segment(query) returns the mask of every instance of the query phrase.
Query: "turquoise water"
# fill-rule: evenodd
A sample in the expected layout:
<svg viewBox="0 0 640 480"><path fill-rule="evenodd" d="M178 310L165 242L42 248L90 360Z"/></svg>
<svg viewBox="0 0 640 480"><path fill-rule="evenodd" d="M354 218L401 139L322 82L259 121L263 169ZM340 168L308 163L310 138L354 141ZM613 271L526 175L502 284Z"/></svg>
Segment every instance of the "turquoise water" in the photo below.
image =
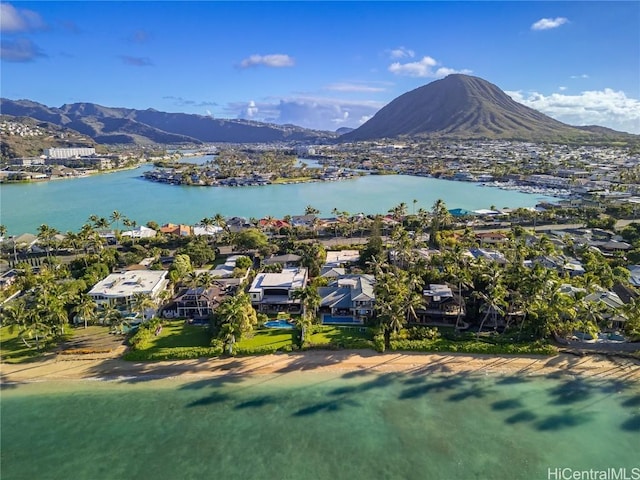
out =
<svg viewBox="0 0 640 480"><path fill-rule="evenodd" d="M269 328L274 328L293 329L295 325L284 320L273 320L271 321L265 322L265 326Z"/></svg>
<svg viewBox="0 0 640 480"><path fill-rule="evenodd" d="M353 317L342 316L338 316L334 317L330 314L322 314L322 324L361 324L363 322Z"/></svg>
<svg viewBox="0 0 640 480"><path fill-rule="evenodd" d="M547 468L597 469L638 467L640 438L640 386L612 380L583 380L572 377L552 378L450 374L433 366L429 371L417 370L413 373L335 372L328 373L310 372L186 381L177 379L102 382L40 383L5 387L2 393L1 453L2 480L37 479L283 479L547 479Z"/></svg>
<svg viewBox="0 0 640 480"><path fill-rule="evenodd" d="M194 223L218 213L227 216L261 217L270 215L275 217L303 214L307 205L312 205L320 210L322 216L330 216L334 208L352 213L384 213L402 202L407 204L409 213L413 212L413 199L419 200L414 208L430 209L438 198L444 199L448 207L472 210L491 207L527 207L550 198L467 183L411 176L368 176L346 181L234 188L230 187L195 187L166 185L143 180L140 175L152 166L145 166L138 169L75 179L25 184L6 184L0 186L0 222L7 227L9 235L16 235L26 232L35 232L38 226L45 223L61 231L78 230L91 214L108 217L115 209L140 224L153 220L161 223Z"/></svg>

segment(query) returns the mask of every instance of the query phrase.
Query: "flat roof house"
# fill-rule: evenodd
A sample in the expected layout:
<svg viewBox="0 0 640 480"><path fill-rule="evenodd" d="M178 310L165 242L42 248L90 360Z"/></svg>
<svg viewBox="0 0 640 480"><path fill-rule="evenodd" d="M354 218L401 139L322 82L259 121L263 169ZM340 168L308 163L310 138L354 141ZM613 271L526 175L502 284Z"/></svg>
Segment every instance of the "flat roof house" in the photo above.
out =
<svg viewBox="0 0 640 480"><path fill-rule="evenodd" d="M308 272L306 268L291 268L289 269L283 269L281 273L261 273L256 276L249 290L252 304L259 312L272 313L279 312L300 313L301 309L301 304L300 300L291 298L293 291L297 289L305 288L308 280Z"/></svg>
<svg viewBox="0 0 640 480"><path fill-rule="evenodd" d="M167 277L167 271L141 270L134 270L111 274L99 282L89 291L89 295L92 297L98 306L105 305L112 305L130 311L133 305L133 301L136 294L143 294L147 295L152 299L156 299L161 291L165 289L168 283Z"/></svg>

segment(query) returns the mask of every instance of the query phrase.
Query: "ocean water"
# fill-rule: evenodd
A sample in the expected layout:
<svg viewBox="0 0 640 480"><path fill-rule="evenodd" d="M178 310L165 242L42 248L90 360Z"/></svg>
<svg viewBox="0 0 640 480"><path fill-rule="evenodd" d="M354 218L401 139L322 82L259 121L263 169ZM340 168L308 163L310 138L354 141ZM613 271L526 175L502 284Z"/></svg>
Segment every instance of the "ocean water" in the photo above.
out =
<svg viewBox="0 0 640 480"><path fill-rule="evenodd" d="M458 208L473 210L491 207L531 207L543 200L554 200L547 197L467 183L401 175L367 176L345 181L247 187L196 187L167 185L144 180L140 175L152 166L145 166L138 169L81 178L22 184L0 184L0 222L7 227L9 235L18 235L25 232L36 232L38 226L44 223L61 231L78 230L92 214L107 217L115 210L140 224L153 220L161 224L169 222L191 224L217 213L227 216L261 217L270 215L275 217L303 214L306 206L311 205L320 210L322 216L331 216L334 208L352 213L384 213L402 202L407 204L408 212L412 213L414 208L413 199L417 200L415 209L423 208L429 210L437 199L444 199L449 209Z"/></svg>
<svg viewBox="0 0 640 480"><path fill-rule="evenodd" d="M640 464L640 385L608 379L555 378L427 373L423 370L411 373L339 372L303 372L193 380L179 379L52 382L4 386L1 399L1 476L3 480L36 479L209 479L412 479L548 479L548 469L596 470L626 468L629 476Z"/></svg>

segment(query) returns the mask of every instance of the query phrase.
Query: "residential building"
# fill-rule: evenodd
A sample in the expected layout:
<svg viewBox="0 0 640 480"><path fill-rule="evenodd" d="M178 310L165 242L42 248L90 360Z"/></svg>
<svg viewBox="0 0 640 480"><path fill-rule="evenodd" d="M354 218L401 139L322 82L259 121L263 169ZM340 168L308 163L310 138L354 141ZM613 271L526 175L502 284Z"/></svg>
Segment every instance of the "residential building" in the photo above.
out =
<svg viewBox="0 0 640 480"><path fill-rule="evenodd" d="M458 295L454 295L453 291L448 285L442 284L430 284L428 289L423 290L423 307L416 310L417 319L409 321L418 324L432 326L455 326L458 321L458 329L466 329L470 325L462 320L466 314L464 302Z"/></svg>
<svg viewBox="0 0 640 480"><path fill-rule="evenodd" d="M301 289L306 287L308 279L308 272L306 268L292 268L288 269L283 269L281 273L261 273L256 276L249 290L252 303L259 312L272 313L278 312L301 313L301 304L300 300L292 298L292 293L297 289Z"/></svg>
<svg viewBox="0 0 640 480"><path fill-rule="evenodd" d="M134 270L110 274L106 278L95 284L88 294L93 298L97 305L111 305L122 309L126 311L132 311L136 294L141 294L149 296L153 300L157 299L160 292L164 290L168 284L167 275L167 271L161 270Z"/></svg>
<svg viewBox="0 0 640 480"><path fill-rule="evenodd" d="M77 157L92 156L96 154L95 148L83 147L77 147L73 148L50 148L44 150L44 155L50 158L64 159L68 158Z"/></svg>
<svg viewBox="0 0 640 480"><path fill-rule="evenodd" d="M164 234L174 235L181 236L190 236L192 233L192 228L188 225L179 224L179 225L169 223L164 225L160 228L160 232Z"/></svg>
<svg viewBox="0 0 640 480"><path fill-rule="evenodd" d="M214 286L209 288L200 287L187 289L174 299L176 316L182 318L207 317L212 313L220 302L221 292L219 287Z"/></svg>
<svg viewBox="0 0 640 480"><path fill-rule="evenodd" d="M122 232L122 237L126 236L134 238L152 238L156 236L156 230L152 229L145 226L140 226L135 229L130 230Z"/></svg>
<svg viewBox="0 0 640 480"><path fill-rule="evenodd" d="M319 309L323 323L357 323L362 324L366 319L371 318L374 314L375 297L374 288L375 280L373 275L344 275L339 277L327 286L318 288L318 292L321 298Z"/></svg>
<svg viewBox="0 0 640 480"><path fill-rule="evenodd" d="M10 269L0 275L0 290L7 288L11 285L17 280L18 276L18 271L14 269Z"/></svg>
<svg viewBox="0 0 640 480"><path fill-rule="evenodd" d="M349 264L357 263L360 258L360 252L357 250L342 250L340 251L327 251L326 260L324 264L325 267L343 267Z"/></svg>
<svg viewBox="0 0 640 480"><path fill-rule="evenodd" d="M283 255L271 256L271 257L264 259L262 263L266 265L280 264L285 268L294 268L299 266L302 258L301 256L294 254L285 254Z"/></svg>

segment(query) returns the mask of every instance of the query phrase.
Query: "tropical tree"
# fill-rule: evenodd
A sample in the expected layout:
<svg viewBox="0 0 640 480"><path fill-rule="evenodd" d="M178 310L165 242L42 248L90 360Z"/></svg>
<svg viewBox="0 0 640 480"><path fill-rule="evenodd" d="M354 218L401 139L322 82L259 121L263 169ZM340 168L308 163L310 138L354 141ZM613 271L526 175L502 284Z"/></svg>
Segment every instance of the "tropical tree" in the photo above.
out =
<svg viewBox="0 0 640 480"><path fill-rule="evenodd" d="M479 337L482 330L487 319L491 317L493 326L497 325L497 320L498 316L504 316L505 314L507 291L502 284L497 283L490 286L490 288L485 291L477 291L473 293L482 301L481 309L485 312L477 333L477 337Z"/></svg>
<svg viewBox="0 0 640 480"><path fill-rule="evenodd" d="M290 298L300 300L302 307L303 316L309 314L310 318L312 319L316 318L317 310L320 305L321 298L315 286L307 285L306 287L293 290Z"/></svg>
<svg viewBox="0 0 640 480"><path fill-rule="evenodd" d="M311 205L307 205L305 209L305 215L316 215L320 214L320 210L316 208Z"/></svg>
<svg viewBox="0 0 640 480"><path fill-rule="evenodd" d="M228 347L230 355L233 351L233 347L236 341L241 339L245 335L249 334L257 324L257 314L251 303L250 297L245 293L241 293L231 297L226 297L221 303L216 310L216 315L222 325L220 334Z"/></svg>
<svg viewBox="0 0 640 480"><path fill-rule="evenodd" d="M111 326L114 325L119 326L123 320L123 316L121 311L117 309L114 305L109 303L104 305L98 313L102 318L102 321L106 324Z"/></svg>
<svg viewBox="0 0 640 480"><path fill-rule="evenodd" d="M75 306L73 308L73 312L81 318L84 322L84 327L86 330L88 321L92 321L96 319L97 306L93 298L87 294L83 294L77 297Z"/></svg>
<svg viewBox="0 0 640 480"><path fill-rule="evenodd" d="M451 213L447 210L445 202L441 199L438 199L433 205L431 214L432 216L430 228L430 233L429 242L431 246L438 246L438 235L440 231L448 227L451 222Z"/></svg>
<svg viewBox="0 0 640 480"><path fill-rule="evenodd" d="M43 224L38 227L38 233L37 237L42 243L46 249L47 258L49 258L52 244L55 240L55 236L59 234L60 232L54 228L49 226L45 224Z"/></svg>
<svg viewBox="0 0 640 480"><path fill-rule="evenodd" d="M134 294L131 306L131 310L135 313L140 315L141 320L144 321L145 319L145 315L148 309L152 309L156 307L156 305L152 298L147 294L140 292Z"/></svg>
<svg viewBox="0 0 640 480"><path fill-rule="evenodd" d="M269 242L266 235L258 229L252 228L248 228L238 233L238 234L235 240L235 244L237 249L243 252L250 250L259 250L267 246Z"/></svg>

